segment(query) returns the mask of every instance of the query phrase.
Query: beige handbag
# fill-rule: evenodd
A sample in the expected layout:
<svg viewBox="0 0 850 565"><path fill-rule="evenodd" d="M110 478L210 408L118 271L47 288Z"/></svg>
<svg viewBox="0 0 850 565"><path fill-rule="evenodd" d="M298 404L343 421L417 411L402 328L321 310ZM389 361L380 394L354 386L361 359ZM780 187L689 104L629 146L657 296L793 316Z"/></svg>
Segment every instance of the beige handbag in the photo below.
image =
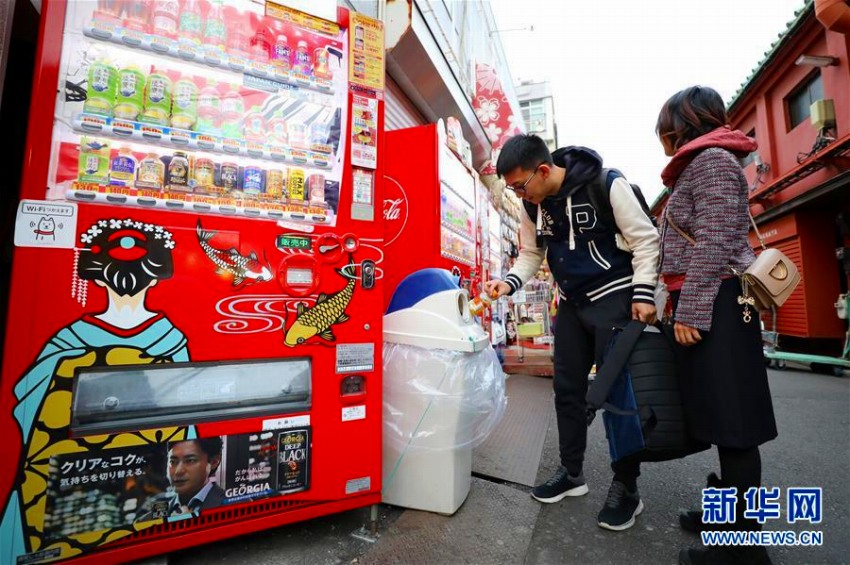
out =
<svg viewBox="0 0 850 565"><path fill-rule="evenodd" d="M742 273L732 269L732 272L740 277L743 291L743 302L749 303L759 310L764 310L782 306L800 282L801 276L795 264L784 254L776 248L767 248L751 214L748 209L749 217L761 246L762 251L751 265ZM679 228L672 220L668 212L666 216L666 221L672 228L693 245L697 245L694 238Z"/></svg>

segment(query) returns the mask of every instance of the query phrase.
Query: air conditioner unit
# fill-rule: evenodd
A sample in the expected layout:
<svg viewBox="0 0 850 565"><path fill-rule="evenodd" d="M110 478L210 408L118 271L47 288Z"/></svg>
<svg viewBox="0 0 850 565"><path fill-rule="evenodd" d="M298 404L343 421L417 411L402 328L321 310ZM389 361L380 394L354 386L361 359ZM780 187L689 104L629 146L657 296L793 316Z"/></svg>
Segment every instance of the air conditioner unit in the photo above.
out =
<svg viewBox="0 0 850 565"><path fill-rule="evenodd" d="M812 103L810 107L810 117L812 125L819 130L834 127L836 124L834 105L833 99L821 99Z"/></svg>

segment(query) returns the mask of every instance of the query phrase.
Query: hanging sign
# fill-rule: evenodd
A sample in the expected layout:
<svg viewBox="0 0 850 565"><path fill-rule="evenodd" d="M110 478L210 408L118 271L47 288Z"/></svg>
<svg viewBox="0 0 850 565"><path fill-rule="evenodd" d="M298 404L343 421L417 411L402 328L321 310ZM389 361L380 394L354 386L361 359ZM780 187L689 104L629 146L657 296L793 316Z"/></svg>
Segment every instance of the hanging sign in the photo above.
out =
<svg viewBox="0 0 850 565"><path fill-rule="evenodd" d="M350 16L350 25L349 32L351 57L349 59L349 80L351 84L360 86L380 92L384 91L385 61L384 32L382 21L370 18L353 11Z"/></svg>

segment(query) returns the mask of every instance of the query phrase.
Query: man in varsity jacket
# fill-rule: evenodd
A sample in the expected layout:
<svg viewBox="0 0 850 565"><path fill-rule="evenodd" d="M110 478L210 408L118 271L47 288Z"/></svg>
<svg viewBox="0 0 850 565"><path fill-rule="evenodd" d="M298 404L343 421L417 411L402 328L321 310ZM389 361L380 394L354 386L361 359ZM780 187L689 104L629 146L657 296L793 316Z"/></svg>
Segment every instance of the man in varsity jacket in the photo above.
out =
<svg viewBox="0 0 850 565"><path fill-rule="evenodd" d="M591 149L576 146L558 149L551 155L543 140L534 135L516 135L504 145L497 162L497 173L523 201L519 257L504 281L492 280L485 283L484 290L490 294L509 295L521 288L538 270L545 256L560 293L554 342L554 386L560 450L561 466L552 478L532 490L532 497L544 503L558 502L565 497L585 495L588 490L582 471L587 434L586 395L590 368L599 360L613 328L624 325L632 318L652 324L656 316L654 293L657 280L656 267L659 251L659 234L628 182L614 170L604 175L601 157ZM636 482L640 469L637 461L624 458L613 464L614 478L598 520L600 527L617 531L629 528L643 508ZM609 202L610 210L599 210Z"/></svg>

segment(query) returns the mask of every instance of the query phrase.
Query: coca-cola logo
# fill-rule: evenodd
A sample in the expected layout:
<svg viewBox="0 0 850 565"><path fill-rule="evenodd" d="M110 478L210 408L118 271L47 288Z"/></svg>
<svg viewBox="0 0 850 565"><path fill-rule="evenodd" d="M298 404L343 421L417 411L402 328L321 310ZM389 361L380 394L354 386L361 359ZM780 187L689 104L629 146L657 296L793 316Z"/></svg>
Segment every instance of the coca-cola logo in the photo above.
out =
<svg viewBox="0 0 850 565"><path fill-rule="evenodd" d="M385 175L385 196L383 202L384 235L385 245L390 245L397 239L405 228L407 223L409 206L406 194L400 183L391 177Z"/></svg>

